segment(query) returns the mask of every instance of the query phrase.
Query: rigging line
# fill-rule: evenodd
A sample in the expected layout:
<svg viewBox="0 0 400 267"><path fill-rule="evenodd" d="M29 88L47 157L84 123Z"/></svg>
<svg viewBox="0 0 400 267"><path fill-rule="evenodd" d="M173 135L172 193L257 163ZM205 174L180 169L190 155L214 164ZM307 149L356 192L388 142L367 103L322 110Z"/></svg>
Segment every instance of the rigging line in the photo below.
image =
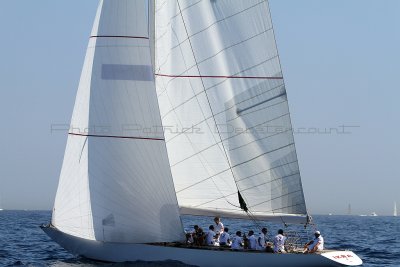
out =
<svg viewBox="0 0 400 267"><path fill-rule="evenodd" d="M171 168L203 152L211 148L220 143L224 144L223 143L223 142L229 140L242 134L240 132L236 134L228 137L222 140L222 136L221 139L221 141L215 143L183 159L171 165ZM250 130L261 126L266 123L271 122L278 119L282 118L288 115L289 114L284 114L280 116L275 118L261 123L251 127L250 127L245 130ZM264 137L267 138L269 137Z"/></svg>
<svg viewBox="0 0 400 267"><path fill-rule="evenodd" d="M150 37L142 36L127 36L111 35L96 35L88 37L91 38L117 38L134 39L144 39L148 40L149 38Z"/></svg>
<svg viewBox="0 0 400 267"><path fill-rule="evenodd" d="M143 137L125 136L106 135L86 134L70 133L68 133L69 135L87 137L91 137L108 138L125 139L129 139L144 140L161 141L165 141L165 139L163 138L155 138Z"/></svg>
<svg viewBox="0 0 400 267"><path fill-rule="evenodd" d="M199 75L201 75L201 72L198 64L197 63L196 55L195 55L191 40L190 41L189 35L184 18L181 9L180 5L179 0L177 0L178 8L179 8L182 20L188 39L193 56ZM236 186L239 192L239 189L237 183L236 183L234 174L230 163L228 157L224 144L223 144L221 135L219 131L218 126L216 129L222 143L222 149L225 155L226 159L227 162L230 168L230 170ZM208 95L206 91L206 88L204 82L202 78L200 78L203 88L204 92L205 90L205 95L209 105L211 113L212 113L215 125L217 125L217 124ZM228 203L232 205L226 198L225 199Z"/></svg>
<svg viewBox="0 0 400 267"><path fill-rule="evenodd" d="M212 78L221 79L219 78L226 79L262 79L279 80L283 79L282 77L266 76L244 76L224 75L178 75L166 74L156 73L155 76L167 77L172 78Z"/></svg>

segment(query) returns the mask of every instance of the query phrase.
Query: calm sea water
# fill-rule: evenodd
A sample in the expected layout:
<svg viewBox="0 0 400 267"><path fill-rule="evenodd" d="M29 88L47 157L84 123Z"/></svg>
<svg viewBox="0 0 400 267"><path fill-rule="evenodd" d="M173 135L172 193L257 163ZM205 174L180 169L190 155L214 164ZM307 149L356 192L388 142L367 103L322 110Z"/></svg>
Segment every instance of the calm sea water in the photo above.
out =
<svg viewBox="0 0 400 267"><path fill-rule="evenodd" d="M108 264L87 260L70 254L49 239L39 228L40 224L49 222L52 213L45 211L0 211L0 266L59 266L63 267L72 266L86 267L97 266L184 266L186 265L174 262L151 263L141 262L118 264ZM314 216L314 220L325 239L326 247L332 249L348 249L353 251L362 258L365 264L362 266L400 266L400 217L382 217L338 216ZM183 222L186 228L190 229L195 223L205 228L213 222L210 218L184 217ZM223 219L224 224L230 228L232 232L237 230L248 231L252 222ZM279 226L265 223L272 233L276 232Z"/></svg>

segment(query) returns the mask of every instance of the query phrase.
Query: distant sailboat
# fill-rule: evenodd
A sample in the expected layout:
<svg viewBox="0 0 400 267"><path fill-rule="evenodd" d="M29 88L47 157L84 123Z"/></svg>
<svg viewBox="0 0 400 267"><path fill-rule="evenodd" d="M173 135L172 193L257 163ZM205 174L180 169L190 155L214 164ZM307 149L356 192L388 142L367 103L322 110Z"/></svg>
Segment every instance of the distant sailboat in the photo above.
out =
<svg viewBox="0 0 400 267"><path fill-rule="evenodd" d="M233 252L229 250L187 247L180 215L185 214L272 221L287 224L309 225L310 221L305 202L292 129L287 97L274 36L268 1L252 0L241 1L215 0L200 1L166 0L102 0L98 11L89 44L71 122L73 128L69 134L52 216L51 224L41 228L51 237L70 252L93 259L116 262L141 260L150 261L175 260L199 266L284 266L358 266L363 261L351 251L325 251L313 254L294 253L278 254L249 251Z"/></svg>
<svg viewBox="0 0 400 267"><path fill-rule="evenodd" d="M393 216L397 217L397 209L396 202L394 202L394 207Z"/></svg>

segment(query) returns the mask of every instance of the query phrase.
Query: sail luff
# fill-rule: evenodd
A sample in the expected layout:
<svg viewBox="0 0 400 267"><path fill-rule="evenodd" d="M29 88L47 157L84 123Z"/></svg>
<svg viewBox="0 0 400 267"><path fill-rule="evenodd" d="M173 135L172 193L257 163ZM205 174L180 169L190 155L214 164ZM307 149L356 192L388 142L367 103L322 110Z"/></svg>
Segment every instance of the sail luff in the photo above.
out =
<svg viewBox="0 0 400 267"><path fill-rule="evenodd" d="M66 147L55 200L52 217L52 224L65 233L91 240L95 240L95 236L93 226L93 222L89 183L88 160L88 147L87 138L78 138L73 135L68 135ZM95 50L96 39L90 38L85 58L72 116L70 130L72 131L85 132L89 127L89 115L90 111L89 107L91 90L90 88ZM100 1L91 33L91 37L98 31L99 23L103 5L103 1Z"/></svg>

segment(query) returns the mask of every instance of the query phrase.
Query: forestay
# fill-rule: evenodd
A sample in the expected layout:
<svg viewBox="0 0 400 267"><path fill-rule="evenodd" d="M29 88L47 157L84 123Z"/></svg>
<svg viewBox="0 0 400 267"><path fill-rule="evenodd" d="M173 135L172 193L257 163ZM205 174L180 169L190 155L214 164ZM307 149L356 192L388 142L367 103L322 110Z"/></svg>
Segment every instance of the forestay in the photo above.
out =
<svg viewBox="0 0 400 267"><path fill-rule="evenodd" d="M64 233L87 239L111 242L141 243L183 240L183 230L179 215L178 206L169 165L163 133L160 129L161 123L155 87L150 48L149 33L149 6L147 0L103 0L100 5L90 40L73 113L62 170L53 213L52 224Z"/></svg>
<svg viewBox="0 0 400 267"><path fill-rule="evenodd" d="M267 1L253 0L239 1L217 0L160 0L156 6L156 79L157 91L170 162L179 204L183 214L207 215L220 215L232 217L251 217L260 219L281 220L288 222L306 222L306 210L286 94ZM239 203L238 190L245 203ZM248 213L243 212L247 207Z"/></svg>

